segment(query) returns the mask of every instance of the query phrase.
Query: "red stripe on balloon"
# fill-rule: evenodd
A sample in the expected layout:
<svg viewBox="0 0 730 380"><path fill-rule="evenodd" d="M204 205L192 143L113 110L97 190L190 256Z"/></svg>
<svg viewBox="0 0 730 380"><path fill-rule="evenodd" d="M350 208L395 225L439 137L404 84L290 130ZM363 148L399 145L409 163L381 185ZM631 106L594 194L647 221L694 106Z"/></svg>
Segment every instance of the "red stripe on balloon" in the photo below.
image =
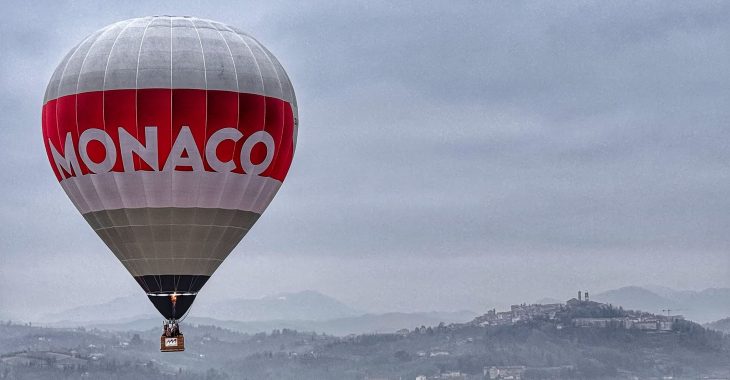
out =
<svg viewBox="0 0 730 380"><path fill-rule="evenodd" d="M150 126L157 126L158 130L157 138L158 140L158 163L161 168L167 158L173 142L172 121L172 113L171 109L172 99L172 89L146 89L144 90L138 90L136 95L137 139L146 146L145 135L145 127ZM135 166L136 170L154 170L141 159L135 159ZM119 91L129 91L127 90L116 90Z"/></svg>
<svg viewBox="0 0 730 380"><path fill-rule="evenodd" d="M105 128L104 117L104 100L103 93L99 92L78 93L76 97L77 104L76 108L81 111L76 115L79 136L85 131L91 128L105 130L116 142L118 139L118 133L117 128ZM100 162L104 160L107 154L103 145L97 141L90 142L87 149L90 159L95 162ZM116 164L114 170L122 170L122 163L117 150ZM80 165L84 164L79 155Z"/></svg>
<svg viewBox="0 0 730 380"><path fill-rule="evenodd" d="M224 128L237 128L238 114L238 94L227 91L217 91L209 90L207 93L207 119L206 140L217 131ZM234 141L230 140L225 140L218 145L216 152L216 157L222 162L235 161L236 154L236 145ZM206 161L206 170L211 171L213 170Z"/></svg>
<svg viewBox="0 0 730 380"><path fill-rule="evenodd" d="M55 125L56 121L55 114L55 109L56 101L52 100L45 104L42 110L42 134L48 158L55 176L59 181L62 179L54 163L50 148L49 141L55 133Z"/></svg>
<svg viewBox="0 0 730 380"><path fill-rule="evenodd" d="M119 148L119 127L139 140L141 138L137 134L135 110L135 95L133 91L122 91L117 90L113 91L95 92L89 93L102 99L102 108L101 110L104 129L112 138L116 142L117 148ZM123 172L123 164L120 150L117 149L117 158L112 171ZM79 114L88 112L93 114L99 110L89 108L79 108Z"/></svg>
<svg viewBox="0 0 730 380"><path fill-rule="evenodd" d="M58 137L60 144L56 146L59 151L65 150L65 141L70 132L75 147L77 147L79 136L76 115L76 99L77 95L73 94L59 98L56 105L57 127ZM75 153L79 160L79 165L83 175L91 173L81 160L77 150Z"/></svg>
<svg viewBox="0 0 730 380"><path fill-rule="evenodd" d="M253 94L242 94L239 95L239 118L238 129L242 132L244 136L249 136L257 131L264 130L266 125L266 121L265 116L267 111L266 106L266 97ZM243 141L238 141L235 154L240 157ZM235 171L237 173L243 173L243 169L239 166Z"/></svg>
<svg viewBox="0 0 730 380"><path fill-rule="evenodd" d="M173 137L178 135L183 126L187 126L192 133L199 152L203 156L206 136L206 90L184 89L174 89L172 99L172 113ZM181 166L174 169L180 171L193 171L192 167L188 166ZM185 153L190 154L190 152Z"/></svg>
<svg viewBox="0 0 730 380"><path fill-rule="evenodd" d="M213 170L205 159L205 143L214 132L223 128L236 128L245 136L237 142L225 141L220 144L216 152L218 159L225 162L232 159L236 166L234 172L243 173L240 157L243 141L254 132L265 130L273 137L275 145L275 159L261 175L283 181L286 176L292 160L294 123L291 105L284 100L258 95L223 91L188 89L122 89L68 95L48 102L43 106L42 117L44 142L53 171L59 181L73 174L59 172L53 159L48 140L59 153L64 154L66 136L70 131L81 171L72 175L87 174L91 173L82 160L78 150L79 135L89 128L103 129L108 133L117 146L117 155L113 171L121 173L124 169L119 144L118 128L122 128L146 146L144 127L157 126L159 170L163 168L175 139L183 126L189 126L207 172ZM91 142L86 149L94 162L101 162L105 157L106 151L101 143ZM251 152L251 162L260 163L266 156L265 145L257 144ZM135 170L154 170L135 155ZM191 167L179 167L175 170L190 171Z"/></svg>

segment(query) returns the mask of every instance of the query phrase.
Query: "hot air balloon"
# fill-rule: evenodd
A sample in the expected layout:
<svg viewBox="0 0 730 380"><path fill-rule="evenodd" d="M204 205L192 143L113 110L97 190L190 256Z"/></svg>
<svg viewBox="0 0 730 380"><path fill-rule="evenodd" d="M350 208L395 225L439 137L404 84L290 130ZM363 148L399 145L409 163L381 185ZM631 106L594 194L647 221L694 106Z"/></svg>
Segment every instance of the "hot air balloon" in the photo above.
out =
<svg viewBox="0 0 730 380"><path fill-rule="evenodd" d="M280 63L261 43L242 31L218 22L192 17L155 16L130 19L107 26L89 35L68 53L52 75L46 91L42 112L42 134L51 167L61 186L80 213L138 283L160 313L173 325L187 313L200 289L261 216L281 186L290 168L297 137L297 106L292 84Z"/></svg>

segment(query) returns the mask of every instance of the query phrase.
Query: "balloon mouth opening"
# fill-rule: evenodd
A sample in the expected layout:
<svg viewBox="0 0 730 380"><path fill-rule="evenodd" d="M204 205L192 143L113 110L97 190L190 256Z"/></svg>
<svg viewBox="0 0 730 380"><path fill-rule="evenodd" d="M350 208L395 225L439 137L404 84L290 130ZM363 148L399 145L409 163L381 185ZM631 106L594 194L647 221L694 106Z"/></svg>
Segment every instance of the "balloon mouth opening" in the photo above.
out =
<svg viewBox="0 0 730 380"><path fill-rule="evenodd" d="M151 297L171 297L169 298L175 297L175 298L179 296L192 296L197 295L197 292L148 292L147 295Z"/></svg>
<svg viewBox="0 0 730 380"><path fill-rule="evenodd" d="M162 316L169 320L177 320L182 318L187 312L194 302L197 293L187 292L188 293L167 292L165 293L148 293L147 295L149 299Z"/></svg>

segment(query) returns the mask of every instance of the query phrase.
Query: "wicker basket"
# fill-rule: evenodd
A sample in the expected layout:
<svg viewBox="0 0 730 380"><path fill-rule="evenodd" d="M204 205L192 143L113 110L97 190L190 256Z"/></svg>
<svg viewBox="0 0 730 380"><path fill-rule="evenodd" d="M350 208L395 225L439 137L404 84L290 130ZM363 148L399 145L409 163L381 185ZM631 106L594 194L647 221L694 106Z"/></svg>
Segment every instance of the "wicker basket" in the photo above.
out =
<svg viewBox="0 0 730 380"><path fill-rule="evenodd" d="M160 352L177 352L184 351L184 336L180 335L173 337L167 337L163 335L160 341Z"/></svg>

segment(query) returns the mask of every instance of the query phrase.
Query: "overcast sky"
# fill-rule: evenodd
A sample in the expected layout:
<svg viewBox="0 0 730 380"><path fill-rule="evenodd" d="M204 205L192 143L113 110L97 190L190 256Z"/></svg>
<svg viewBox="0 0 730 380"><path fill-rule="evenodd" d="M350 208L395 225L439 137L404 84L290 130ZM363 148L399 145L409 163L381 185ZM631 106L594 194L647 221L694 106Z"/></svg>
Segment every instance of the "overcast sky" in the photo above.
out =
<svg viewBox="0 0 730 380"><path fill-rule="evenodd" d="M251 33L277 56L293 81L299 105L300 127L297 150L289 176L270 208L201 292L201 298L258 297L279 292L315 289L368 312L467 309L483 311L495 304L531 301L544 297L569 298L580 288L596 292L630 284L654 284L690 289L730 286L730 2L675 2L415 2L409 7L376 2L172 2L29 1L6 4L0 31L0 169L2 173L0 215L0 316L31 319L46 312L143 292L77 212L53 176L42 144L40 114L45 86L63 55L89 33L121 19L156 14L189 15L221 21Z"/></svg>

